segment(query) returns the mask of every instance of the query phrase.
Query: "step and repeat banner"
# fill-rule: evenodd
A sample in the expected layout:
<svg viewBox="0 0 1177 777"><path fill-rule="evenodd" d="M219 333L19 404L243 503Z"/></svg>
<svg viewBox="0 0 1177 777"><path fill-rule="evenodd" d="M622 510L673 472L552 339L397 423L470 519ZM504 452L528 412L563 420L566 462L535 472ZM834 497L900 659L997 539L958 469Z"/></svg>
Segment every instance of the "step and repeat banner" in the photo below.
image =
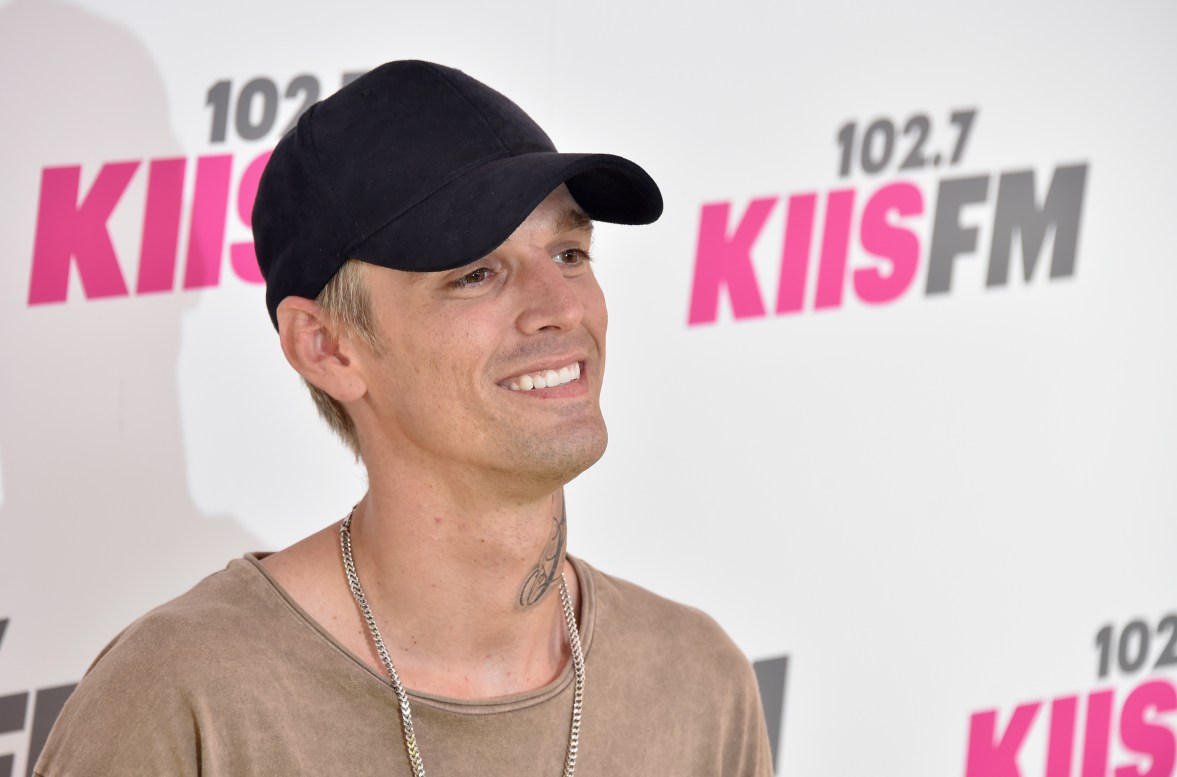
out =
<svg viewBox="0 0 1177 777"><path fill-rule="evenodd" d="M528 109L562 150L618 152L642 164L663 187L666 215L649 228L600 226L594 258L612 313L605 409L612 440L604 460L568 487L570 549L600 568L712 613L757 665L779 775L893 774L962 777L1175 777L1177 752L1177 250L1170 232L1177 219L1176 8L1170 3L831 4L748 2L339 2L309 9L271 0L161 4L138 0L11 0L0 4L0 251L0 777L27 774L58 709L99 649L130 621L246 551L277 549L341 517L364 490L363 473L318 420L268 321L249 228L250 205L269 150L302 110L381 61L419 57L462 68Z"/></svg>

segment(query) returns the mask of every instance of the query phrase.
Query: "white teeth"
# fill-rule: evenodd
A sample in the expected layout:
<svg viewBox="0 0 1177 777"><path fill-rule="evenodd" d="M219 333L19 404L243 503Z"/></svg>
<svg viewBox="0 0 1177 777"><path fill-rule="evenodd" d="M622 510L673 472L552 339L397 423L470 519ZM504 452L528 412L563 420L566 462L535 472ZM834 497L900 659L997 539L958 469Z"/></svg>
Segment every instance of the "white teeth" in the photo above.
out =
<svg viewBox="0 0 1177 777"><path fill-rule="evenodd" d="M554 387L580 379L581 373L579 361L558 369L550 369L528 375L522 375L500 385L508 388L513 391L526 391Z"/></svg>

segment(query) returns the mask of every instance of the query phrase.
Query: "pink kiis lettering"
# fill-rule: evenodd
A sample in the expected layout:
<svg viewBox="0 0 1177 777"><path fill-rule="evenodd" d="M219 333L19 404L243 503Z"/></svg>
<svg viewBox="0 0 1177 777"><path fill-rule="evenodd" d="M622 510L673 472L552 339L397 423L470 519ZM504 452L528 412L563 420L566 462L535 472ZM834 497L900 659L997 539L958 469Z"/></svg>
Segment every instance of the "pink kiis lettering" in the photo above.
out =
<svg viewBox="0 0 1177 777"><path fill-rule="evenodd" d="M996 710L977 712L970 719L965 777L1070 777L1075 774L1073 760L1075 736L1082 735L1080 777L1174 777L1174 767L1177 762L1177 715L1177 687L1170 681L1157 679L1143 682L1128 693L1120 709L1118 734L1127 762L1118 765L1110 772L1109 756L1114 732L1112 721L1116 694L1113 690L1094 691L1087 695L1084 705L1076 695L1059 697L1050 702L1045 763L1029 763L1021 751L1044 703L1034 702L1019 705L1000 727ZM1085 723L1080 731L1077 721L1080 707L1084 707Z"/></svg>
<svg viewBox="0 0 1177 777"><path fill-rule="evenodd" d="M173 286L181 220L183 190L187 160L183 158L153 160L150 165L147 196L140 254L139 274L136 290L137 294L171 291Z"/></svg>
<svg viewBox="0 0 1177 777"><path fill-rule="evenodd" d="M1068 696L1055 699L1051 705L1047 760L1045 777L1072 777L1072 756L1074 743L1077 702L1077 696Z"/></svg>
<svg viewBox="0 0 1177 777"><path fill-rule="evenodd" d="M1082 777L1107 777L1111 736L1111 724L1114 699L1114 691L1106 690L1091 693L1088 698L1083 748Z"/></svg>
<svg viewBox="0 0 1177 777"><path fill-rule="evenodd" d="M28 305L66 302L71 264L76 270L85 298L92 299L127 296L130 292L120 264L108 228L110 217L123 200L131 180L141 167L147 170L146 194L142 206L143 218L135 292L139 295L174 291L183 209L183 193L189 160L182 158L153 159L147 164L137 161L104 163L87 192L81 193L81 165L43 169L29 288ZM232 155L214 155L195 158L195 184L190 207L183 289L212 288L220 283L233 169ZM246 228L262 170L269 155L268 150L251 161L242 174L236 190L237 215ZM230 263L236 276L249 283L262 283L251 241L230 245Z"/></svg>
<svg viewBox="0 0 1177 777"><path fill-rule="evenodd" d="M751 250L778 198L770 197L752 201L732 233L727 230L731 208L729 202L703 206L699 229L694 282L689 318L691 325L716 320L720 289L727 287L735 318L764 317L765 311L752 263Z"/></svg>
<svg viewBox="0 0 1177 777"><path fill-rule="evenodd" d="M193 199L184 285L185 289L201 288L219 285L232 161L231 154L199 158L197 165L195 191Z"/></svg>
<svg viewBox="0 0 1177 777"><path fill-rule="evenodd" d="M787 220L781 262L781 272L779 280L776 313L781 314L802 311L807 280L809 257L811 251L814 216L817 194L800 194L790 197L787 207Z"/></svg>
<svg viewBox="0 0 1177 777"><path fill-rule="evenodd" d="M688 325L716 322L720 298L726 288L735 319L766 316L751 253L779 197L753 199L733 230L729 228L733 204L724 202L702 206ZM911 183L893 183L875 192L866 204L859 228L860 245L869 254L885 261L883 265L863 268L853 271L853 290L861 301L877 304L896 300L911 286L919 266L920 242L915 233L895 223L898 218L923 214L923 196L919 189ZM792 195L787 201L775 310L778 315L801 312L806 304L818 194L805 193ZM855 190L847 189L827 193L813 305L814 309L840 308L846 285L854 220Z"/></svg>
<svg viewBox="0 0 1177 777"><path fill-rule="evenodd" d="M914 279L919 264L920 246L918 238L909 230L896 226L891 220L892 213L902 217L916 216L924 212L922 192L914 184L899 182L880 188L868 202L863 212L861 228L861 244L867 253L890 262L890 271L885 273L876 267L855 270L853 278L855 293L863 302L878 304L894 301L907 291Z"/></svg>
<svg viewBox="0 0 1177 777"><path fill-rule="evenodd" d="M994 710L973 715L970 723L968 759L965 777L1021 777L1017 762L1017 755L1036 716L1041 703L1035 702L1018 706L999 736L996 724L997 714Z"/></svg>
<svg viewBox="0 0 1177 777"><path fill-rule="evenodd" d="M825 226L822 243L815 308L824 308L837 307L841 305L847 263L849 235L853 213L854 191L849 189L831 192L827 199Z"/></svg>
<svg viewBox="0 0 1177 777"><path fill-rule="evenodd" d="M1124 747L1130 751L1148 755L1152 761L1145 770L1142 764L1130 764L1117 767L1115 771L1116 777L1173 777L1177 742L1174 729L1177 720L1168 715L1163 723L1159 718L1163 715L1177 710L1177 686L1159 680L1144 683L1136 688L1126 699L1121 712L1120 735Z"/></svg>
<svg viewBox="0 0 1177 777"><path fill-rule="evenodd" d="M84 199L79 203L81 166L46 168L43 172L29 294L29 305L65 301L70 262L74 258L85 295L90 298L126 296L127 290L106 225L140 163L133 161L105 164Z"/></svg>
<svg viewBox="0 0 1177 777"><path fill-rule="evenodd" d="M265 152L253 160L243 174L239 185L237 203L238 217L243 225L252 229L252 211L262 172L272 153ZM252 283L261 284L265 282L258 265L253 242L237 242L230 246L231 263L236 275L243 280Z"/></svg>

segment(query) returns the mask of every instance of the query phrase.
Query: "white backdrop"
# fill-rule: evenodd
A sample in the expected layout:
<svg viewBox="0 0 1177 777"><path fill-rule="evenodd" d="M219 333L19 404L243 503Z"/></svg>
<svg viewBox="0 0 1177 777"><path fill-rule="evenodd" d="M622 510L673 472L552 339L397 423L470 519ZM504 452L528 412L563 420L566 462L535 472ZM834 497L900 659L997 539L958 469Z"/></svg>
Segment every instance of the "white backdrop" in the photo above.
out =
<svg viewBox="0 0 1177 777"><path fill-rule="evenodd" d="M340 517L363 490L362 474L322 425L280 353L257 286L230 246L251 239L238 209L248 205L248 166L274 144L313 84L326 97L346 76L393 58L425 58L461 68L520 102L564 150L617 152L642 164L663 187L667 214L651 228L601 227L594 252L612 316L605 408L612 442L604 460L569 487L570 549L605 570L711 612L754 660L788 657L778 773L1173 777L1177 721L1177 259L1169 233L1177 207L1172 3L888 4L533 2L336 3L312 15L271 0L189 3L12 0L0 4L1 125L0 232L0 776L21 774L62 693L123 625L246 550L276 549ZM1011 246L1007 280L992 276L1004 246Z"/></svg>

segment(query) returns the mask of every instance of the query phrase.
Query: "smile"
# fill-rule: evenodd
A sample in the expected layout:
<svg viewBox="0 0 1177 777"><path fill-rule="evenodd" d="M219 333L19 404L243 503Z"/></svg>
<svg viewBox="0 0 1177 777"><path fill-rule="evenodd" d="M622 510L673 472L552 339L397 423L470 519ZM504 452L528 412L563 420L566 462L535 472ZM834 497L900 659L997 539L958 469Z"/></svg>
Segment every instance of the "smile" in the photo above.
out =
<svg viewBox="0 0 1177 777"><path fill-rule="evenodd" d="M555 369L546 370L510 378L498 384L513 391L530 391L534 389L550 388L566 384L579 379L581 373L580 362L575 362L571 364Z"/></svg>

